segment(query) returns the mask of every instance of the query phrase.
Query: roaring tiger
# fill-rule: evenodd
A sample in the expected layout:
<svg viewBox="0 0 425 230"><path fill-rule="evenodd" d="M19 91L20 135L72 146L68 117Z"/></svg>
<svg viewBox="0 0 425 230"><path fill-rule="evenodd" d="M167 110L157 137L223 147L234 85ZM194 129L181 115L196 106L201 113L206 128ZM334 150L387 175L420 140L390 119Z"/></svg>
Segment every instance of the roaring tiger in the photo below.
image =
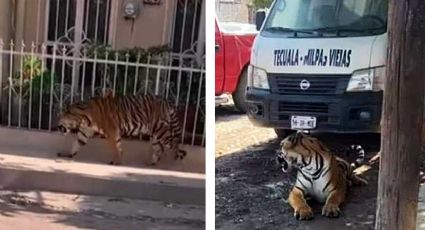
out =
<svg viewBox="0 0 425 230"><path fill-rule="evenodd" d="M340 213L340 206L345 200L347 188L353 185L366 185L367 181L356 175L353 171L354 167L346 161L332 154L328 148L319 140L301 132L297 132L289 136L282 141L280 146L281 151L277 159L285 173L292 167L297 169L297 177L296 182L289 195L288 202L294 210L294 216L300 220L308 220L313 218L313 213L311 208L307 203L305 197L311 197L320 202L325 204L322 209L322 215L329 217L338 217Z"/></svg>
<svg viewBox="0 0 425 230"><path fill-rule="evenodd" d="M74 142L70 153L57 153L61 157L74 157L82 146L86 144L88 139L96 135L106 138L108 142L115 150L112 161L109 164L117 165L122 164L123 152L121 146L121 137L136 136L143 134L149 134L153 152L151 160L152 165L156 164L160 159L164 151L171 149L177 159L182 159L187 155L184 150L179 149L179 143L181 139L182 130L179 122L176 108L164 100L150 95L142 95L114 96L110 93L105 96L92 99L84 102L80 102L70 105L59 117L58 130L65 133L73 132L77 134L77 140Z"/></svg>

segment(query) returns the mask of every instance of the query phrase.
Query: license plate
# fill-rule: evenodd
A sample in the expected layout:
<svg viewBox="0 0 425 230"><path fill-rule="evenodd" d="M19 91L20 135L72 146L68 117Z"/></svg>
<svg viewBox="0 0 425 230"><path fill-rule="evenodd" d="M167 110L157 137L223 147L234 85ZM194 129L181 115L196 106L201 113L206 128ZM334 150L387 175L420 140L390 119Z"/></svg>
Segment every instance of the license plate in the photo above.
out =
<svg viewBox="0 0 425 230"><path fill-rule="evenodd" d="M291 116L291 129L312 129L316 128L316 117L306 116Z"/></svg>

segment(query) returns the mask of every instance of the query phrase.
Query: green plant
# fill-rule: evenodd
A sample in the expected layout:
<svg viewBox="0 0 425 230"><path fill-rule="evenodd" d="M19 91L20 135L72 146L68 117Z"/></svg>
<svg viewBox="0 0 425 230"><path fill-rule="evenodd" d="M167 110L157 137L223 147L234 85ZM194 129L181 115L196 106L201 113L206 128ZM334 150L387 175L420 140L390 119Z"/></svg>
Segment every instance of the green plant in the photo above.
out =
<svg viewBox="0 0 425 230"><path fill-rule="evenodd" d="M143 66L136 67L131 65L117 64L119 65L107 64L105 69L105 64L98 64L96 70L98 76L101 76L102 81L99 85L102 87L105 82L107 88L115 88L115 94L120 95L128 94L134 92L134 87L138 91L145 87L146 76L148 79L149 87L152 87L151 81L156 78L157 72L154 68L150 68ZM156 46L145 49L138 47L130 49L125 49L113 50L110 45L98 44L95 43L87 47L86 55L90 58L94 58L104 60L127 62L131 64L137 63L155 65L161 64L165 56L170 50L167 45L161 46Z"/></svg>
<svg viewBox="0 0 425 230"><path fill-rule="evenodd" d="M37 76L41 74L41 70L42 64L41 60L37 57L26 57L24 58L23 67L23 78L26 79L30 79L32 75L33 76Z"/></svg>
<svg viewBox="0 0 425 230"><path fill-rule="evenodd" d="M251 5L256 9L269 8L273 1L274 0L251 0Z"/></svg>
<svg viewBox="0 0 425 230"><path fill-rule="evenodd" d="M115 60L116 57L120 61L126 61L127 57L129 62L135 62L139 61L141 63L146 63L148 60L149 55L152 61L166 53L171 50L168 45L158 46L154 46L146 49L139 47L130 48L114 50L110 45L94 43L87 47L87 57L92 58L102 59Z"/></svg>
<svg viewBox="0 0 425 230"><path fill-rule="evenodd" d="M41 74L40 74L33 78L31 83L32 89L32 94L35 95L33 94L38 95L42 90L42 94L50 93L50 88L52 80L55 82L56 76L54 73L53 75L51 71L45 71Z"/></svg>
<svg viewBox="0 0 425 230"><path fill-rule="evenodd" d="M25 99L29 94L31 89L33 95L36 94L37 96L42 88L44 93L50 92L51 81L55 79L55 75L51 71L47 71L41 72L42 66L41 60L36 57L25 57L22 66L22 71L19 71L13 74L11 80L10 78L3 90L11 90L13 94L18 95Z"/></svg>

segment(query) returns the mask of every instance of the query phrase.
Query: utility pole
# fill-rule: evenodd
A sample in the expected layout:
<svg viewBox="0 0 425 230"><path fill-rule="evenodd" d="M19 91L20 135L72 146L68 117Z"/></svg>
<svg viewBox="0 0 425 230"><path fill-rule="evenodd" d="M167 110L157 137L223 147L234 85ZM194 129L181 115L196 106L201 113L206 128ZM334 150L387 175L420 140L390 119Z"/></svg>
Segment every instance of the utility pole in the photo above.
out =
<svg viewBox="0 0 425 230"><path fill-rule="evenodd" d="M388 48L387 61L387 73L384 94L381 153L377 205L377 210L375 230L416 230L416 223L419 183L419 171L422 140L423 115L424 111L425 75L425 1L419 0L389 0Z"/></svg>

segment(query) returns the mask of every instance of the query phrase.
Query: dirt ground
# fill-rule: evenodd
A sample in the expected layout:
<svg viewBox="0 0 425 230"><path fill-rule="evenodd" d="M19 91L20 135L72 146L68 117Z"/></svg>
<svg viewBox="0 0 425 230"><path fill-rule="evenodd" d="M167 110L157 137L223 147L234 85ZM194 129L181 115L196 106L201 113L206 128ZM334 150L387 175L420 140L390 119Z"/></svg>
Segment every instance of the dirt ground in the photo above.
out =
<svg viewBox="0 0 425 230"><path fill-rule="evenodd" d="M162 229L168 230L205 229L205 224L204 220L205 214L204 207L198 206L167 203L150 201L137 200L97 196L86 196L74 194L66 194L36 191L25 192L7 191L0 191L0 229L17 230L55 230L59 229L64 230L85 229L114 230L118 229L133 230L146 229L151 230Z"/></svg>
<svg viewBox="0 0 425 230"><path fill-rule="evenodd" d="M342 214L339 218L331 219L320 216L321 204L312 204L315 215L314 219L310 221L297 221L293 216L293 212L286 200L295 179L295 174L284 174L276 163L275 158L279 142L272 129L259 128L251 125L246 116L235 111L231 105L216 107L216 229L283 229L306 230L310 229L321 230L335 229L339 230L350 229L374 229L375 205L377 189L378 169L376 165L361 175L370 182L366 187L355 187L348 193L348 201L342 208ZM367 153L367 158L374 156L379 150L379 135L374 134L348 135L322 134L318 136L331 148L336 149L353 144L361 144ZM349 160L346 156L341 156Z"/></svg>

